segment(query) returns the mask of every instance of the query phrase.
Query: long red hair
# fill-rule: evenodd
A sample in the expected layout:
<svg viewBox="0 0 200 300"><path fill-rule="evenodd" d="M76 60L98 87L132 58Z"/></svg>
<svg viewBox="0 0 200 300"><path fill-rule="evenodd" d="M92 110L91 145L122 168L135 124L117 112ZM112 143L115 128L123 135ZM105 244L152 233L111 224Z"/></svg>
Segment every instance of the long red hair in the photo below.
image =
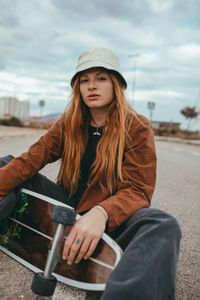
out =
<svg viewBox="0 0 200 300"><path fill-rule="evenodd" d="M96 158L91 168L90 180L98 173L98 177L101 187L109 190L110 194L114 194L118 180L123 180L122 173L122 162L125 143L126 138L131 119L136 113L129 105L124 94L124 89L119 82L115 74L109 72L109 75L113 83L114 93L114 99L110 104L107 113L106 123L102 132L102 137L97 145ZM72 98L69 107L63 116L64 120L64 150L61 160L61 164L58 176L58 183L60 183L72 194L76 191L80 177L80 170L81 160L83 156L88 139L88 129L90 121L90 112L88 107L84 103L81 97L80 92L79 75L73 85Z"/></svg>

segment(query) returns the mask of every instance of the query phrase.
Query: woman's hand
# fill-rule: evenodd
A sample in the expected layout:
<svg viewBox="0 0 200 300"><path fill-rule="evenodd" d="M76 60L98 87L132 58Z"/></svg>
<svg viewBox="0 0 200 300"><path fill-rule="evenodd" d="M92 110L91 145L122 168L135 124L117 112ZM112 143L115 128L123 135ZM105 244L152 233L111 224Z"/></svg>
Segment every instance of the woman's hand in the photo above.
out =
<svg viewBox="0 0 200 300"><path fill-rule="evenodd" d="M87 259L91 256L97 245L104 232L106 224L107 219L107 215L106 211L102 208L94 207L88 212L79 219L73 226L65 242L63 252L63 259L70 265L75 261L75 263L79 263L83 259Z"/></svg>

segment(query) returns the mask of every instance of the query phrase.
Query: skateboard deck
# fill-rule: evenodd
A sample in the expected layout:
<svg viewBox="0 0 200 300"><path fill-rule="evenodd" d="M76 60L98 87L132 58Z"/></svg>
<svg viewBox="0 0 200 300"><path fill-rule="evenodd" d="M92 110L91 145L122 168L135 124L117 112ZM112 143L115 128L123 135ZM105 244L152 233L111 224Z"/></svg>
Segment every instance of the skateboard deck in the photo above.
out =
<svg viewBox="0 0 200 300"><path fill-rule="evenodd" d="M50 246L57 227L57 223L51 220L51 216L55 206L60 206L72 208L56 200L26 189L22 189L21 192L20 202L10 218L5 232L0 234L0 249L5 253L26 267L37 273L44 270ZM74 264L70 266L60 257L53 274L60 282L79 288L87 290L96 290L100 291L105 289L105 284L108 277L116 266L121 258L122 252L121 248L106 234L103 235L93 255L87 260L83 260L78 264ZM65 226L64 233L62 240L63 246L66 237L69 233L72 226ZM77 214L76 220L82 217Z"/></svg>

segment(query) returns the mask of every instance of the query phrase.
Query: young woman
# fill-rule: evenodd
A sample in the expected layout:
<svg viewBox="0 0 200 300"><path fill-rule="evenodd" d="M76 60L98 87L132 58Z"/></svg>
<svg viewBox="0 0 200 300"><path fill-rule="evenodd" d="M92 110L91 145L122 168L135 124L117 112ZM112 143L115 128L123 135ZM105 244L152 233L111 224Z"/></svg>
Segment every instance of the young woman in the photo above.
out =
<svg viewBox="0 0 200 300"><path fill-rule="evenodd" d="M110 49L96 48L83 52L79 59L76 71L71 81L72 91L72 98L69 107L52 128L24 153L11 161L0 169L0 199L4 201L9 197L9 192L15 188L24 186L36 191L60 200L72 206L83 216L74 225L64 246L63 258L69 265L90 257L105 230L114 238L124 251L123 257L109 278L102 299L112 299L161 300L174 299L175 289L175 278L180 236L180 229L175 219L160 210L149 208L156 181L156 156L153 131L149 122L146 118L136 113L129 105L124 94L127 84L120 70L118 58ZM48 163L59 159L61 160L57 185L37 172Z"/></svg>

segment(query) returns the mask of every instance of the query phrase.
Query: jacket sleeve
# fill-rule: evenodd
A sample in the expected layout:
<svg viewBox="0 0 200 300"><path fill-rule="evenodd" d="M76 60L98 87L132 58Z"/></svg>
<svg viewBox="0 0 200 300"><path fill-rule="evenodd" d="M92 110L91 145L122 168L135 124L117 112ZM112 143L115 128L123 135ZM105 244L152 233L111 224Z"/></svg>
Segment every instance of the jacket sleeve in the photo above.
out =
<svg viewBox="0 0 200 300"><path fill-rule="evenodd" d="M29 179L34 175L48 163L53 162L60 158L62 151L62 138L63 122L61 117L41 138L28 149L28 151L17 157L11 161L5 166L0 169L0 200L2 200L4 196L8 194L8 192L16 187L25 181Z"/></svg>
<svg viewBox="0 0 200 300"><path fill-rule="evenodd" d="M155 186L156 178L156 154L153 130L149 122L145 119L137 127L132 130L133 134L132 134L130 146L125 148L122 168L123 180L118 183L117 192L105 200L99 203L108 213L108 230L111 231L113 230L124 222L135 212L140 208L149 207Z"/></svg>

